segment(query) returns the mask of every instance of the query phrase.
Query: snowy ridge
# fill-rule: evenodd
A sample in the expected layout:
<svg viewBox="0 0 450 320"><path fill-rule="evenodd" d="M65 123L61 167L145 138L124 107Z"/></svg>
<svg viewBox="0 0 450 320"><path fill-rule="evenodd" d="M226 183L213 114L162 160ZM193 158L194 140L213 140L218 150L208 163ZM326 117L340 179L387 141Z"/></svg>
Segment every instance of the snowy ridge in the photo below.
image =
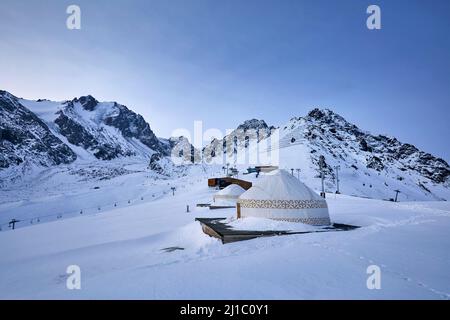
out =
<svg viewBox="0 0 450 320"><path fill-rule="evenodd" d="M170 174L172 168L167 157L172 156L172 160L176 160L177 164L187 164L192 162L188 152L184 155L182 150L191 150L194 155L199 153L189 144L186 138L182 137L168 139L158 139L142 116L135 113L123 105L113 102L100 102L90 95L66 101L53 101L42 99L35 101L18 98L5 91L0 91L0 112L2 116L0 127L0 148L3 152L0 156L0 168L2 177L11 181L19 179L33 170L41 170L54 165L75 163L94 163L100 161L128 158L147 163L156 154L161 161L167 162L165 166L169 171L164 174Z"/></svg>
<svg viewBox="0 0 450 320"><path fill-rule="evenodd" d="M336 166L339 166L340 192L351 195L388 200L394 198L395 190L400 190L400 197L404 200L450 200L450 168L447 162L417 149L413 145L402 143L395 138L382 135L373 135L360 129L329 109L314 109L304 117L292 118L286 125L271 131L271 135L248 147L238 142L233 153L221 152L219 145L220 141L214 141L203 150L210 158L233 164L244 170L256 163L242 163L242 160L248 160L248 152L258 153L264 159L271 159L270 155L276 152L275 162L260 161L261 165L277 165L285 170L300 169L299 177L308 185L319 191L320 187L319 157L325 156L325 181L326 191L334 193L337 189ZM242 140L242 136L236 135L237 138Z"/></svg>
<svg viewBox="0 0 450 320"><path fill-rule="evenodd" d="M38 102L20 99L22 104L38 115L42 116L53 130L54 134L63 136L73 150L79 150L80 146L84 150L81 156L86 156L85 150L91 155L90 159L109 160L120 157L133 157L148 158L155 152L165 152L148 125L141 116L137 115L125 107L114 102L99 102L91 96L81 97L81 98L63 102L58 104L50 101L42 101Z"/></svg>
<svg viewBox="0 0 450 320"><path fill-rule="evenodd" d="M1 130L0 150L0 175L3 185L19 180L32 171L64 164L95 164L101 167L104 160L118 163L139 161L145 164L158 175L164 176L177 175L187 170L184 166L201 163L222 165L229 163L236 166L241 172L256 164L275 165L288 170L293 169L306 184L319 191L320 186L318 162L322 155L325 159L325 186L327 192L335 192L338 187L335 167L339 166L339 188L341 193L358 196L388 200L394 198L395 190L399 190L401 200L450 200L450 168L447 162L422 151L410 144L400 142L395 138L382 135L374 135L362 130L331 110L312 109L305 117L294 117L285 125L279 128L270 127L264 120L251 119L244 122L223 138L214 140L200 151L194 148L185 137L157 138L144 118L117 102L100 102L90 95L61 102L42 100L32 101L18 98L2 90L0 94Z"/></svg>

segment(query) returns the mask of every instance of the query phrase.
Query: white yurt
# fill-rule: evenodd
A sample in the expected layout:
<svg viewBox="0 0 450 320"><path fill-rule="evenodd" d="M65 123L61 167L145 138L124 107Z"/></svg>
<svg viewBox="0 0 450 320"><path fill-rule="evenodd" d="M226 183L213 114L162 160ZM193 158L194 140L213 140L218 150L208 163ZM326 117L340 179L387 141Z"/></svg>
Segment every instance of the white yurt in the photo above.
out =
<svg viewBox="0 0 450 320"><path fill-rule="evenodd" d="M235 207L238 199L240 195L242 195L246 190L244 189L240 186L236 184L231 184L223 189L216 193L213 197L214 202L212 206L230 206Z"/></svg>
<svg viewBox="0 0 450 320"><path fill-rule="evenodd" d="M276 170L265 175L248 190L239 197L238 202L238 216L243 217L260 217L293 222L299 222L314 225L330 225L330 219L326 201L298 179L284 170Z"/></svg>

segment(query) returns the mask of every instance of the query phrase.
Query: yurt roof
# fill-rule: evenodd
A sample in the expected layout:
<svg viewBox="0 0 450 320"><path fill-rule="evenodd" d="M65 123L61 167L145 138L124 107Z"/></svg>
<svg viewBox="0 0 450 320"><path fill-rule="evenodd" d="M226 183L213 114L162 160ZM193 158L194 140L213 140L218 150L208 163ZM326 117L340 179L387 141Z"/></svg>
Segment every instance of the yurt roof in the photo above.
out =
<svg viewBox="0 0 450 320"><path fill-rule="evenodd" d="M261 177L258 181L253 184L253 186L239 197L241 199L272 200L323 200L321 197L295 177L284 170L276 170Z"/></svg>
<svg viewBox="0 0 450 320"><path fill-rule="evenodd" d="M214 195L219 196L235 196L237 197L244 193L246 190L244 189L240 186L236 184L230 184L230 185L221 190Z"/></svg>

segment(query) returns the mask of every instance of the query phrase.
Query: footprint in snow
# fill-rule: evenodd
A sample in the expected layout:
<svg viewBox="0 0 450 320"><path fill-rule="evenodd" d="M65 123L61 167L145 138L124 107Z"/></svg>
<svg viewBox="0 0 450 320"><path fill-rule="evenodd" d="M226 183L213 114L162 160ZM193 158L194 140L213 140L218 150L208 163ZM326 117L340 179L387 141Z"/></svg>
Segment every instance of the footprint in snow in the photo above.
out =
<svg viewBox="0 0 450 320"><path fill-rule="evenodd" d="M178 250L182 250L180 251L184 250L184 248L176 246L172 246L174 247L169 247L161 249L161 251L170 252L176 251Z"/></svg>

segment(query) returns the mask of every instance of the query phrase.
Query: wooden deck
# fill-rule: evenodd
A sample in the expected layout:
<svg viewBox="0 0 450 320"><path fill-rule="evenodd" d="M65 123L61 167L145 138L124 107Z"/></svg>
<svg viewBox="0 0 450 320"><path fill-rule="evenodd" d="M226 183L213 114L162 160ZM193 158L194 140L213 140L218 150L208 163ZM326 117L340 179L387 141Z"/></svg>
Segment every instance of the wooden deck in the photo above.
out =
<svg viewBox="0 0 450 320"><path fill-rule="evenodd" d="M328 227L315 231L294 232L290 231L263 231L241 230L237 230L233 229L222 221L227 219L225 218L196 218L195 220L200 222L204 233L221 240L223 244L239 241L248 240L260 237L264 237L284 235L300 234L324 232L337 231L346 231L355 229L360 227L336 223Z"/></svg>

